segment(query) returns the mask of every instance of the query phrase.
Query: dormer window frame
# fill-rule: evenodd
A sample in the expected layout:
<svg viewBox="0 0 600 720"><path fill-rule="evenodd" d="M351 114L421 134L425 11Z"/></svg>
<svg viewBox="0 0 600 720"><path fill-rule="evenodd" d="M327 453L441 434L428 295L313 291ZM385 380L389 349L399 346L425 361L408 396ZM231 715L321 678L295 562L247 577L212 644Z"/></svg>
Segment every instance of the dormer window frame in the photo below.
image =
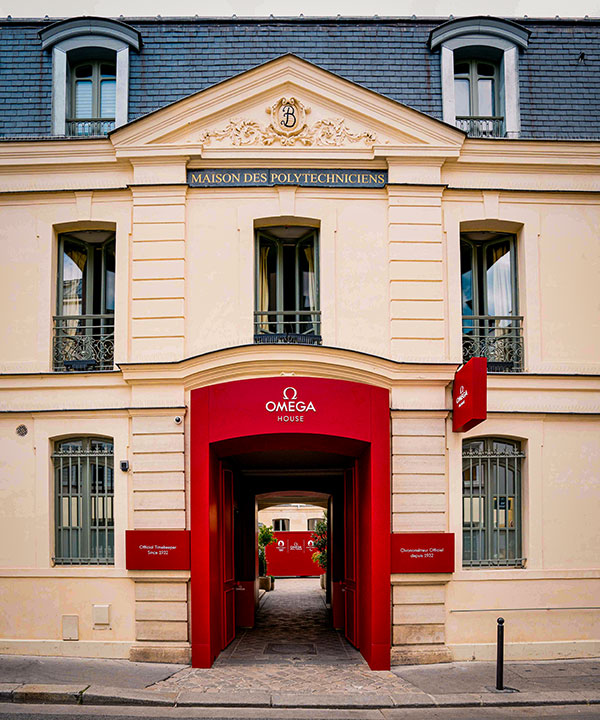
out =
<svg viewBox="0 0 600 720"><path fill-rule="evenodd" d="M430 36L430 47L433 51L439 47L441 51L442 103L443 121L456 127L457 121L455 94L455 54L460 55L462 59L489 61L490 53L496 53L500 59L497 64L498 72L498 86L497 93L502 106L495 113L503 116L503 129L502 136L508 138L518 138L520 134L519 50L527 48L530 35L530 31L514 22L488 17L473 17L450 21L434 29Z"/></svg>
<svg viewBox="0 0 600 720"><path fill-rule="evenodd" d="M52 50L52 135L63 136L67 134L67 122L70 110L71 84L69 76L69 69L81 63L75 59L84 52L90 61L107 60L107 53L116 68L116 94L114 128L128 123L129 55L130 48L139 51L141 44L140 34L134 29L124 23L104 18L81 17L55 23L45 28L39 33L42 43L42 50Z"/></svg>

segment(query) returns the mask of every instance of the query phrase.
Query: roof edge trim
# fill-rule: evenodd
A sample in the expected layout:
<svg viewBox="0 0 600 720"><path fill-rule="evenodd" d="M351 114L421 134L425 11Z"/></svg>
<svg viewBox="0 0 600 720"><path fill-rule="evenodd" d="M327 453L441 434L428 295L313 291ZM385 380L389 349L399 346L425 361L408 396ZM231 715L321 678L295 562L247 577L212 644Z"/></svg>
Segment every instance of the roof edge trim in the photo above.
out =
<svg viewBox="0 0 600 720"><path fill-rule="evenodd" d="M84 38L89 35L98 35L110 37L125 43L139 51L142 42L141 35L136 29L122 22L106 18L90 16L82 16L59 21L44 28L38 32L42 45L43 51L62 41L73 38Z"/></svg>
<svg viewBox="0 0 600 720"><path fill-rule="evenodd" d="M441 44L451 39L467 35L477 34L503 38L522 48L527 48L531 31L515 22L489 16L474 16L464 18L454 19L444 23L430 32L429 45L432 50Z"/></svg>

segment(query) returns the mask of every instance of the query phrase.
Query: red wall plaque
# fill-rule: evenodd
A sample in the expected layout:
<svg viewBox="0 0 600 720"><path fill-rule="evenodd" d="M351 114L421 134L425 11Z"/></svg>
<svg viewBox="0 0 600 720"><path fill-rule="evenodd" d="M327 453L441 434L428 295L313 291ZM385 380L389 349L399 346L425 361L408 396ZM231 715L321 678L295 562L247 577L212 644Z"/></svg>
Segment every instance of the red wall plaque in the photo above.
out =
<svg viewBox="0 0 600 720"><path fill-rule="evenodd" d="M456 372L453 387L453 432L465 432L486 419L487 415L487 358L473 357Z"/></svg>
<svg viewBox="0 0 600 720"><path fill-rule="evenodd" d="M317 576L325 572L312 560L312 556L316 550L314 546L313 533L309 531L288 531L274 533L277 542L266 547L267 573L274 576Z"/></svg>
<svg viewBox="0 0 600 720"><path fill-rule="evenodd" d="M133 570L190 570L190 534L188 530L126 530L126 568Z"/></svg>
<svg viewBox="0 0 600 720"><path fill-rule="evenodd" d="M391 537L391 573L454 573L454 533L393 533Z"/></svg>

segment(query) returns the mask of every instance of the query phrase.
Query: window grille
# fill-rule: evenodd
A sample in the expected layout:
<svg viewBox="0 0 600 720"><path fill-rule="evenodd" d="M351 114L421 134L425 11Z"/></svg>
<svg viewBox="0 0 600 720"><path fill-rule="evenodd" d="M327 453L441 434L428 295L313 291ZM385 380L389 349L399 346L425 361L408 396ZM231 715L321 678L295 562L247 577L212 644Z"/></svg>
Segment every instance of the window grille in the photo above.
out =
<svg viewBox="0 0 600 720"><path fill-rule="evenodd" d="M276 532L289 531L290 527L290 519L273 519L273 530Z"/></svg>
<svg viewBox="0 0 600 720"><path fill-rule="evenodd" d="M521 514L522 500L521 463L524 456L518 442L494 438L481 438L463 442L463 567L509 566L516 567L523 566Z"/></svg>
<svg viewBox="0 0 600 720"><path fill-rule="evenodd" d="M101 438L75 438L56 443L53 457L55 480L55 564L72 565L97 564L114 564L114 469L112 440Z"/></svg>

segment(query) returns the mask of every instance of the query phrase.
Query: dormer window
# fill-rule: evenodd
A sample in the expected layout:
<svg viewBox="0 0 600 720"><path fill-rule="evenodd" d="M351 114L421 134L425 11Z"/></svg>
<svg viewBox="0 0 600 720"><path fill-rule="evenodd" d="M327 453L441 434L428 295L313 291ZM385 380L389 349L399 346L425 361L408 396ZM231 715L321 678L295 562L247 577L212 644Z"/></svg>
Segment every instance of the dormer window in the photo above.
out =
<svg viewBox="0 0 600 720"><path fill-rule="evenodd" d="M105 18L82 17L58 22L48 26L39 33L44 50L52 49L52 134L85 137L104 136L111 130L128 122L128 100L129 54L131 48L139 52L141 39L137 31L124 23Z"/></svg>
<svg viewBox="0 0 600 720"><path fill-rule="evenodd" d="M454 61L454 85L456 120L456 125L473 137L500 137L504 135L503 124L504 119L498 92L498 66L490 62L482 61L478 59Z"/></svg>
<svg viewBox="0 0 600 720"><path fill-rule="evenodd" d="M491 17L470 17L450 21L434 29L430 36L430 49L441 49L442 100L443 120L465 131L471 137L485 138L494 137L518 138L520 131L519 85L519 52L527 48L530 31L516 23Z"/></svg>
<svg viewBox="0 0 600 720"><path fill-rule="evenodd" d="M77 65L71 72L72 77L71 86L71 116L67 120L66 131L67 135L78 136L103 135L115 128L116 96L116 68L115 63L96 61Z"/></svg>

